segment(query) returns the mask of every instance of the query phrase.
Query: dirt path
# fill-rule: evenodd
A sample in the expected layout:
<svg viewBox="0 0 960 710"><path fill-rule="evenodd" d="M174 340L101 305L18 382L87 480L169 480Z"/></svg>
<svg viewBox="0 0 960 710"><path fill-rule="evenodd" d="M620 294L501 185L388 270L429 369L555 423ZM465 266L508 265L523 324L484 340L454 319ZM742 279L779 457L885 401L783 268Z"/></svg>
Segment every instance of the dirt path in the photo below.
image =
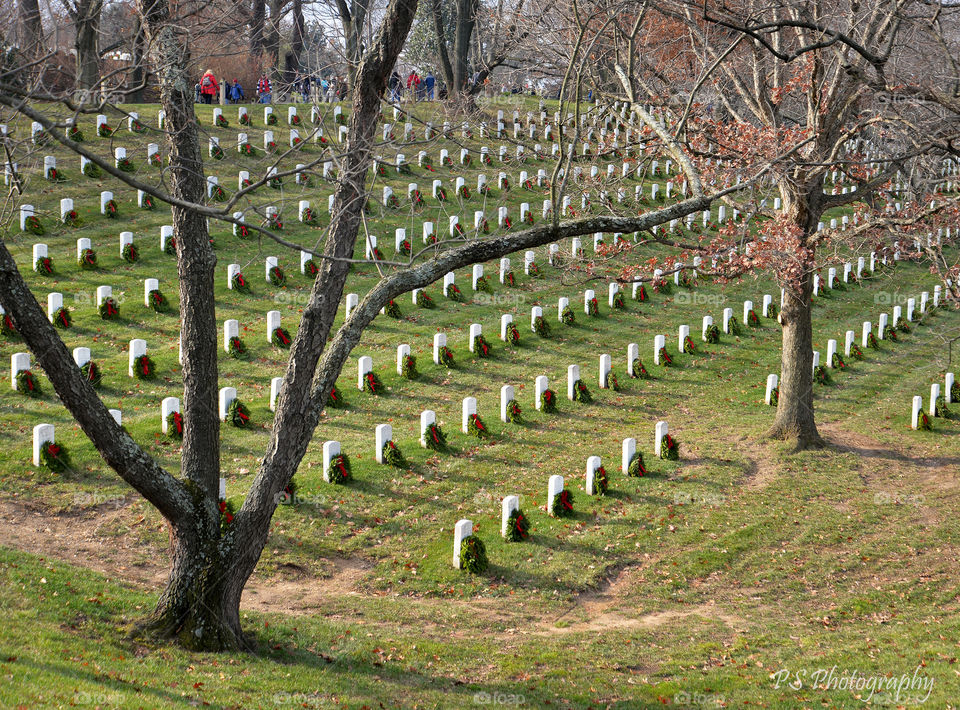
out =
<svg viewBox="0 0 960 710"><path fill-rule="evenodd" d="M641 564L624 568L620 572L597 589L578 595L569 611L558 618L543 621L536 632L541 635L562 635L581 632L601 632L609 630L652 629L673 623L691 616L698 616L704 619L720 621L732 629L739 631L746 629L746 621L721 609L713 603L702 604L683 609L668 610L631 615L632 607L629 595L637 576L660 561L657 556Z"/></svg>
<svg viewBox="0 0 960 710"><path fill-rule="evenodd" d="M169 568L169 555L138 541L136 534L119 534L116 529L146 524L143 518L130 520L129 510L111 505L90 508L80 513L56 515L42 509L0 500L0 544L54 560L86 568L142 589L156 590L165 582ZM331 596L357 594L358 583L373 568L370 562L358 559L331 559L332 572L329 576L287 575L283 579L252 577L245 590L241 606L247 610L296 614L314 612L323 599Z"/></svg>

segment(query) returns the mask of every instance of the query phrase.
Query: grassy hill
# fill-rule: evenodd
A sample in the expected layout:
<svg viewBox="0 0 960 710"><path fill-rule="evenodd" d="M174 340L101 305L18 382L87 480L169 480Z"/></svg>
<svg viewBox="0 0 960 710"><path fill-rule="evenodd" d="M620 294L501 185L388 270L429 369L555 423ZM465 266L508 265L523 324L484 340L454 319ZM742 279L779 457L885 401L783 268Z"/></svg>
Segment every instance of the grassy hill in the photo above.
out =
<svg viewBox="0 0 960 710"><path fill-rule="evenodd" d="M0 690L2 705L164 707L195 701L228 708L293 704L308 707L462 707L521 699L531 707L641 707L669 702L859 707L870 693L790 687L770 674L838 667L870 676L920 673L935 680L930 697L939 706L956 697L956 609L958 422L938 419L931 433L909 430L910 401L949 371L947 343L960 325L956 312L935 311L897 343L885 343L816 389L817 418L833 448L799 454L761 438L775 411L763 403L766 375L779 371L779 329L772 318L710 346L699 339L701 318L754 301L780 290L768 276L680 289L613 311L606 306L606 281L579 269L553 269L544 248L536 252L541 278L523 276L523 254L512 255L515 289L499 285L496 262L484 265L494 295L472 293L469 269L455 275L467 302L446 300L439 282L427 289L437 308L417 308L408 296L398 300L402 318L378 317L337 384L347 406L327 411L297 475L299 505L279 508L269 543L245 600L246 626L261 641L262 656L197 656L122 640L119 632L153 605L169 542L162 518L107 469L42 378L39 400L0 388L0 486L4 509L1 600L12 621L0 632L3 674L19 681ZM75 324L61 333L69 347L88 346L104 374L101 395L140 444L172 471L178 469L178 442L160 434L160 400L181 394L175 259L159 249L159 232L169 213L138 210L135 192L112 178L88 179L66 150L43 148L24 160L27 195L49 233L38 238L11 227L6 243L42 304L50 291L62 292ZM282 374L286 353L267 343L265 312L278 309L292 334L311 282L299 272L299 255L264 239L239 240L224 225L210 224L218 259L217 298L220 319L237 318L249 353L241 359L221 353L221 386L235 386L255 426L221 429L228 498L239 505L270 434L269 380ZM412 176L380 176L401 198L396 212L372 205L367 225L387 259L394 259L394 229L403 226L416 246L426 219L444 236L450 213L472 226L474 210L483 209L494 228L497 206L506 205L517 224L520 202L529 202L539 222L543 190L521 190L517 175L552 163L479 166L479 147L508 141L460 137L382 150L389 163L398 149L414 164ZM902 298L933 290L934 279L919 265L899 261L860 284L817 298L813 346L825 356L828 338L839 340ZM330 185L297 186L287 177L281 190L262 189L246 207L281 209L285 239L310 246L321 240ZM204 130L218 136L226 157L207 166L225 188L235 189L237 170L263 171L272 158L238 156L235 133L243 129L262 147L263 113L252 107L255 126L241 129L228 107L229 128L213 128L210 107L198 108ZM470 518L491 559L489 572L475 577L451 568L453 525ZM71 470L57 474L30 466L32 426L52 422L74 461ZM105 155L124 145L143 179L163 178L144 161L152 133L99 138L92 121L80 124L89 145ZM533 526L529 542L508 544L499 537L501 498L516 493ZM322 444L337 439L352 461L353 481L340 487L322 481ZM547 478L562 474L575 497L575 517L555 520L545 514ZM159 373L153 382L127 378L127 343L145 337ZM388 422L410 468L398 469L375 464L374 429ZM419 412L434 409L450 449L440 454L419 447ZM493 436L481 442L460 432L461 399L472 395ZM635 436L651 475L631 479L620 474L621 440ZM601 456L612 485L604 498L585 495L584 466L590 455ZM653 457L654 424L665 419L681 445L680 462ZM368 354L387 391L379 396L357 391L355 361ZM533 386L542 374L562 399L556 416L535 412ZM566 400L566 371L577 363L595 401L582 405ZM101 321L92 300L98 285L112 285L121 318ZM525 423L499 422L499 390L513 384ZM143 305L143 279L157 278L173 309L157 314ZM32 243L46 242L58 271L45 278L31 271ZM378 279L376 264L356 265L347 289L362 296ZM636 342L652 380L631 380L625 373L627 344ZM432 337L444 331L457 365L449 370L431 362ZM487 360L467 352L469 324L480 323L493 351ZM396 347L408 343L421 375L410 381L396 374ZM613 266L669 255L666 247L645 245L612 258ZM610 353L621 392L597 387L598 359ZM460 142L475 154L472 167L444 169L437 160L442 146L457 160ZM78 271L75 243L90 237L101 268ZM245 296L227 288L227 264L239 263L254 292ZM74 198L82 227L56 226L61 197ZM289 282L283 289L265 282L264 259L277 255ZM512 313L522 336L517 347L498 339L501 313ZM142 259L130 265L120 257L119 231L132 230ZM68 181L54 184L41 179L42 154L54 154ZM549 340L530 332L530 308L540 304L553 330ZM653 366L654 335L664 334L676 367ZM309 199L322 218L317 229L296 222L300 199ZM117 221L99 215L99 191L112 190L121 211ZM689 324L699 353L677 353L677 328ZM557 299L567 296L578 317L573 327L558 323ZM417 182L428 205L418 214L405 198L407 182ZM597 291L601 316L583 314L583 289ZM461 206L452 191L456 175L464 175L473 195ZM430 197L429 183L441 177L451 198L442 206ZM14 335L0 342L5 361L24 347ZM286 109L278 106L277 144L287 143ZM156 107L136 106L143 124L156 127ZM482 171L494 187L485 201L474 189ZM436 173L415 166L419 149L429 151ZM494 186L502 169L514 185L506 194ZM303 164L322 155L322 146L307 144ZM69 555L71 530L82 555ZM331 116L326 116L325 136L336 134ZM10 123L20 138L30 129Z"/></svg>

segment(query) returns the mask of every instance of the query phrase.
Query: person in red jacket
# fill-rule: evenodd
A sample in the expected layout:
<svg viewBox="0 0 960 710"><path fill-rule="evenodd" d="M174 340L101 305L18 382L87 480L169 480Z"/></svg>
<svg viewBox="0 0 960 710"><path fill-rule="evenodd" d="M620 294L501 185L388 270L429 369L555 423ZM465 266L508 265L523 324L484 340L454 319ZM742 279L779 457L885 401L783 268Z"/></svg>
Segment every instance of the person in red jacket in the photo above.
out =
<svg viewBox="0 0 960 710"><path fill-rule="evenodd" d="M213 103L213 97L219 94L219 85L212 71L208 69L201 78L200 83L201 96L204 104L209 104Z"/></svg>

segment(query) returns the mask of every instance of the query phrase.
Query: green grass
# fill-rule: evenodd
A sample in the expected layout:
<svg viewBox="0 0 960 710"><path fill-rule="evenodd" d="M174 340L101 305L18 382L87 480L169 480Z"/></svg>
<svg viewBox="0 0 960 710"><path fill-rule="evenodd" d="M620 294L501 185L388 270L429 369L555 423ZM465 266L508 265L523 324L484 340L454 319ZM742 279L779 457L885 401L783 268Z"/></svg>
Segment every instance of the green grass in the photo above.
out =
<svg viewBox="0 0 960 710"><path fill-rule="evenodd" d="M730 708L760 702L776 707L861 707L849 691L776 688L771 673L832 667L898 676L917 667L935 681L930 701L938 707L956 698L956 597L958 420L935 420L933 433L909 430L910 396L923 393L947 371L945 340L960 327L956 312L938 311L897 344L887 344L816 390L817 417L835 448L793 455L787 446L761 440L774 411L763 404L765 376L779 370L779 330L772 319L716 345L700 344L700 321L708 313L719 324L724 306L742 316L742 301L779 293L769 276L675 290L617 313L606 307L606 282L547 267L546 249L537 249L542 279L523 277L522 253L511 258L518 288L500 287L495 262L484 266L498 298L493 306L471 294L469 269L456 273L467 304L446 300L438 282L427 289L438 308L418 309L404 296L400 322L382 316L369 328L338 383L348 406L326 413L296 477L304 504L279 508L257 575L263 585L288 579L290 568L304 568L304 588L329 575L336 558L361 558L371 565L356 594L332 593L307 614L246 613L245 626L260 641L260 655L199 656L125 640L122 632L154 605L156 590L143 590L34 554L4 550L0 599L9 621L0 632L4 675L18 682L0 687L0 705L170 707L190 702L229 707L262 707L294 700L309 707L471 707L477 692L521 695L530 707L647 707L682 693L722 696ZM40 239L11 230L6 242L39 299L60 290L74 310L75 327L62 333L69 348L87 345L104 371L103 397L138 441L172 471L180 465L176 443L160 435L160 400L181 392L177 313L155 314L143 306L142 280L154 276L176 306L176 262L159 250L159 229L170 217L137 210L133 190L80 176L66 152L54 151L71 180L55 187L37 177L44 149L19 161L30 177L27 192L50 233ZM120 510L98 535L132 541L144 560L164 559L168 535L160 517L104 466L41 377L46 393L37 401L0 387L0 491L6 501L97 521L118 496ZM278 309L292 334L310 284L298 271L299 257L265 241L241 241L215 223L219 319L237 318L250 354L241 360L221 354L221 386L235 386L257 425L249 432L223 427L223 466L230 498L239 504L269 437L269 378L282 374L286 355L266 342L265 313ZM875 319L892 292L918 296L935 282L921 266L902 261L860 285L817 300L813 345L825 356L827 340ZM373 210L367 221L387 259L393 258L393 231L403 225L416 245L422 220L432 220L443 235L451 212L470 224L481 199L441 209L429 196L429 182L439 175L453 195L453 175L465 174L472 191L480 168L388 178L405 207L406 182L418 181L429 207L421 214ZM282 206L287 238L314 246L324 232L295 223L296 201L307 198L325 219L328 187L295 189L289 179L282 191L263 190L254 204ZM453 525L466 516L486 544L492 568L480 578L460 574L450 566ZM58 475L31 467L30 430L39 422L51 422L74 459L74 470ZM227 158L208 169L232 189L237 169L262 170L268 160L240 158L227 142L238 132L235 110L226 110L231 128L210 130L210 108L199 109L203 125L221 138ZM531 541L510 545L499 538L500 499L516 493L533 525ZM354 482L338 488L322 482L322 443L336 438L353 462ZM576 498L576 517L559 521L545 516L547 478L562 473ZM402 472L374 463L374 429L387 421L411 466ZM144 336L161 375L151 383L127 378L127 342ZM488 220L505 203L515 218L527 200L539 222L541 195L517 188L518 166L509 166L513 190L486 203ZM440 455L419 447L419 412L434 409L451 448ZM481 443L460 432L461 399L472 395L493 437ZM651 476L629 480L619 470L621 440L636 436ZM612 480L608 496L594 499L583 492L585 461L599 454ZM663 418L681 443L681 462L653 459L654 423ZM356 357L370 355L388 393L375 398L356 389ZM88 298L104 283L122 298L118 322L101 322ZM538 414L533 406L533 379L542 373L561 398L559 415ZM583 406L566 400L566 368L578 363L596 401ZM512 383L526 420L521 426L499 423L499 389ZM58 199L73 196L86 223L79 229L54 228ZM45 279L30 271L32 243L47 242L59 272ZM102 266L96 273L75 270L75 239L90 237ZM635 341L654 380L628 380L625 371L626 347ZM413 382L396 375L396 346L409 343L422 376ZM468 353L467 332L472 322L481 323L494 356L483 361ZM445 331L458 366L448 371L432 363L432 337ZM143 166L147 136L115 136L150 180L161 171ZM622 393L597 388L599 354L611 354ZM264 282L263 261L278 255L291 284L282 291ZM226 288L226 267L239 262L255 293L243 297ZM119 257L119 231L133 230L143 261L127 266ZM670 254L663 246L641 246L615 259L612 268ZM377 282L374 266L357 265L347 290L362 295ZM97 215L99 189L112 189L122 212L116 223ZM499 317L512 312L522 337L516 349L499 340ZM529 311L541 304L554 332L547 341L529 331ZM678 367L653 366L653 337L662 332ZM677 327L688 323L701 353L677 354ZM567 296L578 316L573 328L557 322L558 297ZM583 288L597 290L601 318L583 315ZM88 144L107 155L111 140L96 138L92 124L82 125ZM0 343L4 362L24 345L9 338ZM261 146L262 113L256 109L250 141ZM465 142L475 151L501 144L492 138ZM134 107L153 126L155 107ZM624 569L627 583L601 590ZM501 167L484 169L492 183ZM440 146L426 145L436 163ZM400 149L415 163L417 149Z"/></svg>

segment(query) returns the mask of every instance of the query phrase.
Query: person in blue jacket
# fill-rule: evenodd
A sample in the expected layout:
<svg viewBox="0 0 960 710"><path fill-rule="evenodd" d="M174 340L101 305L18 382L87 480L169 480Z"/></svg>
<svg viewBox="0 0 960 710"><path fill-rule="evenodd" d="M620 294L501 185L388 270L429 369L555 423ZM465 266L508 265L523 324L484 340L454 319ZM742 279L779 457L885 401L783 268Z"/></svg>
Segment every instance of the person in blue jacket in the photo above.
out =
<svg viewBox="0 0 960 710"><path fill-rule="evenodd" d="M426 99L431 101L434 100L435 88L435 78L432 72L428 72L428 73L424 80L424 88L426 96Z"/></svg>
<svg viewBox="0 0 960 710"><path fill-rule="evenodd" d="M236 104L245 99L243 90L237 79L234 79L232 84L228 89L228 99L231 103Z"/></svg>

